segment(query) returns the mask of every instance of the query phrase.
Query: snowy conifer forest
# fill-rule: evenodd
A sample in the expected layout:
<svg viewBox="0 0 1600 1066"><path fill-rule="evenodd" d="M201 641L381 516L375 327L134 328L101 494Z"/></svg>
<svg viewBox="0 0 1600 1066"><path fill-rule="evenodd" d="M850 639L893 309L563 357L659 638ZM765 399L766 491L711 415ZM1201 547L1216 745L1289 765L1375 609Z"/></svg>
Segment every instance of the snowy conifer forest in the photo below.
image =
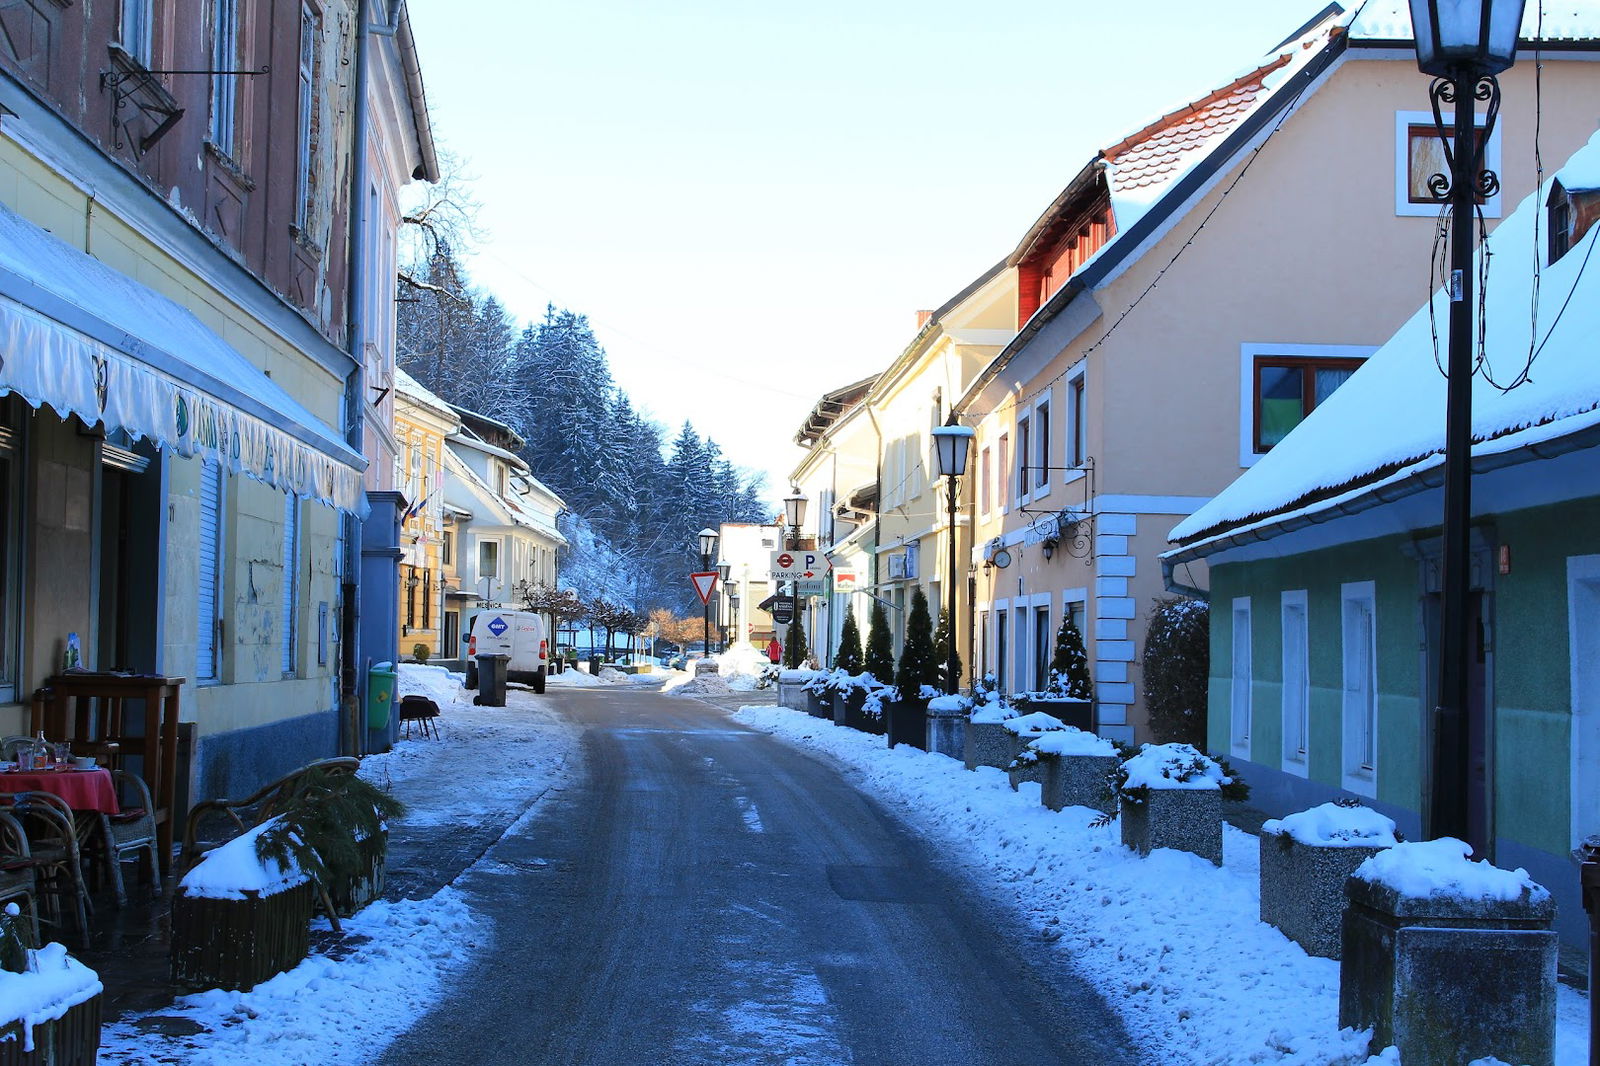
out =
<svg viewBox="0 0 1600 1066"><path fill-rule="evenodd" d="M493 295L476 289L447 244L439 242L418 269L401 277L399 297L397 363L442 399L509 424L527 442L520 454L536 477L560 495L570 509L559 521L569 544L560 562L561 583L584 599L605 598L643 614L656 607L699 611L686 573L699 568L696 532L721 523L770 520L771 506L763 500L764 478L734 466L715 442L686 421L672 438L613 381L606 354L583 314L549 305L541 322L518 324Z"/></svg>

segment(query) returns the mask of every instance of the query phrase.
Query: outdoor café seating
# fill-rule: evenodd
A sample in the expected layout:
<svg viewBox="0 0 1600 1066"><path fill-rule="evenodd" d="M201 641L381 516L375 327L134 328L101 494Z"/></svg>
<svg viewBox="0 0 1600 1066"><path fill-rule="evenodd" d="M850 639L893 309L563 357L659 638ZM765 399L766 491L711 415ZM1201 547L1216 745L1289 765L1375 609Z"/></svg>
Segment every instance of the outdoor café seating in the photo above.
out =
<svg viewBox="0 0 1600 1066"><path fill-rule="evenodd" d="M0 906L14 902L26 908L30 917L34 942L39 942L38 894L37 879L26 833L21 824L8 812L0 809Z"/></svg>
<svg viewBox="0 0 1600 1066"><path fill-rule="evenodd" d="M41 790L0 794L0 807L22 827L28 854L25 860L13 862L19 868L32 868L40 893L50 901L52 921L62 923L64 903L70 901L80 934L87 940L89 931L88 914L92 908L84 878L79 838L71 807L59 797Z"/></svg>

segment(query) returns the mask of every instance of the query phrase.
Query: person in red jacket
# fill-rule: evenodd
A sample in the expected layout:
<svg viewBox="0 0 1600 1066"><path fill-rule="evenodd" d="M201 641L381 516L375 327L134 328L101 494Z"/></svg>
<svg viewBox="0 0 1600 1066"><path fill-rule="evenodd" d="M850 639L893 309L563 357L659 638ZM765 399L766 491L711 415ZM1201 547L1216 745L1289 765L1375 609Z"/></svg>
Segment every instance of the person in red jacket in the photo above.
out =
<svg viewBox="0 0 1600 1066"><path fill-rule="evenodd" d="M772 664L779 664L782 653L782 647L776 637L772 638L767 647L767 654L769 659Z"/></svg>

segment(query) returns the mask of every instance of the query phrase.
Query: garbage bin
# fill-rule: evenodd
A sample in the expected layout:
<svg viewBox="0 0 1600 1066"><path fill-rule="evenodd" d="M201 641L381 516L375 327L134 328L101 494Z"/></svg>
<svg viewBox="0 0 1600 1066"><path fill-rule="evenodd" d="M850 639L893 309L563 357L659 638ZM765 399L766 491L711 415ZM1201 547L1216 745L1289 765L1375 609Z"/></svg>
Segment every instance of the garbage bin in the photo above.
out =
<svg viewBox="0 0 1600 1066"><path fill-rule="evenodd" d="M397 680L397 672L389 663L377 664L369 669L366 700L368 729L381 730L387 728L394 699Z"/></svg>
<svg viewBox="0 0 1600 1066"><path fill-rule="evenodd" d="M473 699L476 705L501 707L506 706L507 679L509 656L505 654L480 654L476 658L478 670L479 694Z"/></svg>
<svg viewBox="0 0 1600 1066"><path fill-rule="evenodd" d="M591 655L589 659L589 674L598 678L601 668L601 658L597 655Z"/></svg>

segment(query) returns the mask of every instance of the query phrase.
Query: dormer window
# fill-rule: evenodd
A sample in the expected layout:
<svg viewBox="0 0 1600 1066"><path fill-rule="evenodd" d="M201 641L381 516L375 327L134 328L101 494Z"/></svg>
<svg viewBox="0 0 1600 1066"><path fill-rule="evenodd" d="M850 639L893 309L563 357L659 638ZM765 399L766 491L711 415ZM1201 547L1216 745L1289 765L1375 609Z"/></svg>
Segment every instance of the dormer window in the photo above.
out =
<svg viewBox="0 0 1600 1066"><path fill-rule="evenodd" d="M1600 212L1600 189L1568 189L1559 180L1554 183L1547 203L1548 243L1548 263L1554 264L1582 239Z"/></svg>

